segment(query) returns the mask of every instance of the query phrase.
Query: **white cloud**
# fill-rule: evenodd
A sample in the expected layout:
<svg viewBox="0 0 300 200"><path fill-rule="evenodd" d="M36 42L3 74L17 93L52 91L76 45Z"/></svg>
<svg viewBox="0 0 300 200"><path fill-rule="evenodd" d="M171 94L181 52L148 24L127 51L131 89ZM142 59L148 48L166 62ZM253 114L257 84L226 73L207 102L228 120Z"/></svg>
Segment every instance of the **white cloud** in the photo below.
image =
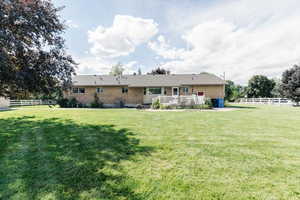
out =
<svg viewBox="0 0 300 200"><path fill-rule="evenodd" d="M290 65L300 61L300 14L298 11L300 5L299 1L293 0L280 1L272 0L236 0L232 1L224 1L225 3L215 5L198 14L198 12L188 15L183 19L177 18L173 15L172 31L182 32L182 38L187 47L183 48L178 48L172 47L168 41L163 36L159 36L156 42L148 42L148 46L159 55L167 60L163 66L176 73L194 73L204 71L209 71L217 74L221 74L225 71L230 78L240 83L245 83L249 77L255 74L263 74L271 76L278 76Z"/></svg>
<svg viewBox="0 0 300 200"><path fill-rule="evenodd" d="M149 41L152 37L156 35L158 31L157 27L158 25L151 19L146 19L123 15L116 15L112 26L107 28L99 26L93 31L88 31L89 42L92 44L91 53L96 56L104 58L105 57L112 58L116 57L129 55L130 53L134 52L136 47L140 45Z"/></svg>
<svg viewBox="0 0 300 200"><path fill-rule="evenodd" d="M66 23L69 28L71 28L78 29L79 27L80 26L71 20L67 20Z"/></svg>
<svg viewBox="0 0 300 200"><path fill-rule="evenodd" d="M79 63L76 73L81 74L99 74L106 75L110 72L113 65L117 64L117 62L110 60L86 56L88 57L79 58L75 58L76 62ZM122 64L125 70L124 69L124 74L132 74L135 72L137 72L139 64L137 61L130 61L130 62Z"/></svg>

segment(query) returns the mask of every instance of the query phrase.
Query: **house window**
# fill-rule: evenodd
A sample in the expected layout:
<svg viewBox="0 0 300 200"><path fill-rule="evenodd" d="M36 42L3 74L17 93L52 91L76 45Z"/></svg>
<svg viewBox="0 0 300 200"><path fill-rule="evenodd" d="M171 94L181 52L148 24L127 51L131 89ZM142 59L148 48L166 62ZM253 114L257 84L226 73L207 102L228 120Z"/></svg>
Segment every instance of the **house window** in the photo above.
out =
<svg viewBox="0 0 300 200"><path fill-rule="evenodd" d="M125 94L123 93L128 93L128 88L122 88L122 93Z"/></svg>
<svg viewBox="0 0 300 200"><path fill-rule="evenodd" d="M162 89L160 88L149 88L149 92L150 96L152 94L161 94L162 93Z"/></svg>
<svg viewBox="0 0 300 200"><path fill-rule="evenodd" d="M103 93L104 89L103 91L103 88L96 88L96 93Z"/></svg>
<svg viewBox="0 0 300 200"><path fill-rule="evenodd" d="M79 93L83 94L84 92L85 94L85 88L72 88L72 93L78 94Z"/></svg>
<svg viewBox="0 0 300 200"><path fill-rule="evenodd" d="M145 87L144 89L144 95L148 94L147 93L147 89Z"/></svg>
<svg viewBox="0 0 300 200"><path fill-rule="evenodd" d="M183 94L187 95L189 92L189 88L188 87L184 87L182 88Z"/></svg>

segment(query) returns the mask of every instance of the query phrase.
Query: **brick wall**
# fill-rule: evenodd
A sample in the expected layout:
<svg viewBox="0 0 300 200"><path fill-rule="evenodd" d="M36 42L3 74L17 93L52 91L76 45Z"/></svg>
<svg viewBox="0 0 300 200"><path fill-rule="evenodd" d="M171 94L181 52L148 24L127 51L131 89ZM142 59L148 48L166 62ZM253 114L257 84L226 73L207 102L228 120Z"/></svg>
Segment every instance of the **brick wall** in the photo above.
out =
<svg viewBox="0 0 300 200"><path fill-rule="evenodd" d="M126 104L143 104L144 88L128 88L128 93L122 93L122 86L111 86L100 87L103 88L103 93L99 93L97 94L101 102L108 105L112 105L116 103L121 100ZM225 93L223 85L214 85L212 86L186 86L189 88L189 92L187 95L197 94L197 92L204 92L205 97L216 98L224 98ZM85 94L74 94L69 91L64 93L65 98L70 98L74 97L80 102L84 104L89 104L93 102L97 87L88 86L83 88L85 88ZM172 87L166 87L165 89L167 93L167 97L172 95ZM184 95L182 88L180 88L180 95Z"/></svg>
<svg viewBox="0 0 300 200"><path fill-rule="evenodd" d="M106 87L100 87L104 89L102 93L97 93L98 96L101 102L105 104L115 104L119 101L121 100L126 104L142 104L143 102L143 88L128 88L128 93L122 93L122 87L104 86ZM85 93L83 94L76 94L72 93L69 91L64 93L64 96L69 99L74 97L80 102L84 104L89 104L93 102L94 100L94 96L96 92L96 87L84 87L85 89Z"/></svg>

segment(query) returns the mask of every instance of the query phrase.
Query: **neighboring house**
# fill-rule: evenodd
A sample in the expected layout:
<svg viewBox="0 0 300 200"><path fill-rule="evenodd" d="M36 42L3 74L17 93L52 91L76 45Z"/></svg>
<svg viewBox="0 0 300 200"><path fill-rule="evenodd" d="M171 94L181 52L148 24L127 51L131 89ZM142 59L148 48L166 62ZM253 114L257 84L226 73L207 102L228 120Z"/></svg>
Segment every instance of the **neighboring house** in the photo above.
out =
<svg viewBox="0 0 300 200"><path fill-rule="evenodd" d="M149 104L152 102L152 98L162 95L173 96L183 95L188 96L193 94L201 96L204 95L212 99L223 99L225 94L225 81L214 75L206 73L200 74L189 74L155 75L124 75L120 76L106 75L82 75L74 76L72 80L72 90L64 92L64 96L69 99L75 97L80 103L89 104L93 102L95 98L95 93L97 94L101 102L107 107L114 107L122 101L127 106L133 107L139 104Z"/></svg>

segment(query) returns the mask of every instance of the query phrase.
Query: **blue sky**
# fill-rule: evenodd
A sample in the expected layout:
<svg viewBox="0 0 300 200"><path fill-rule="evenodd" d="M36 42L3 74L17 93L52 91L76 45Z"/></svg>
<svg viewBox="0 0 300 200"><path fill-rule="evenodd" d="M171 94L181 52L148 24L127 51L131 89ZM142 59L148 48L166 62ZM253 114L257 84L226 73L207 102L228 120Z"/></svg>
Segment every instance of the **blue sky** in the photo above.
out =
<svg viewBox="0 0 300 200"><path fill-rule="evenodd" d="M174 73L199 73L203 71L210 72L219 75L226 71L226 77L244 85L253 74L261 74L273 77L280 77L281 73L293 64L299 63L300 57L300 16L299 12L300 4L297 0L173 0L106 0L102 1L96 0L52 0L56 6L66 6L60 14L69 26L65 34L68 50L79 64L77 74L107 74L112 66L120 61L126 69L125 73L133 73L140 67L144 74L157 66L161 66L170 70Z"/></svg>

